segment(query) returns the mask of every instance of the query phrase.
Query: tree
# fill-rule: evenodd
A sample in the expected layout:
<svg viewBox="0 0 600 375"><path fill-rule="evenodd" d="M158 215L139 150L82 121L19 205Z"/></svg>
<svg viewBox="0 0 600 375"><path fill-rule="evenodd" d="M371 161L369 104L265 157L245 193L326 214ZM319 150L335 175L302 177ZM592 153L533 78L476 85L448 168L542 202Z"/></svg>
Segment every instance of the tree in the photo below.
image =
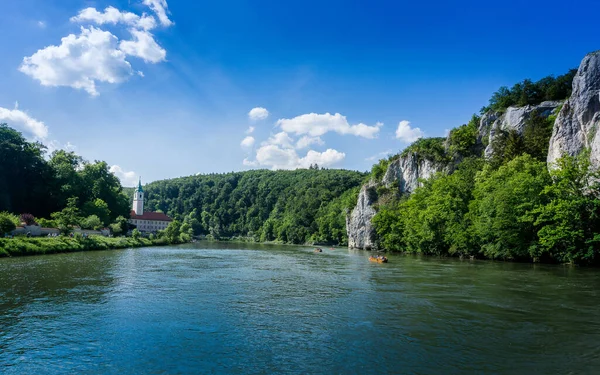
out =
<svg viewBox="0 0 600 375"><path fill-rule="evenodd" d="M166 239L169 243L178 243L180 240L181 231L180 230L181 226L181 222L177 220L172 220L167 227L163 232L163 234Z"/></svg>
<svg viewBox="0 0 600 375"><path fill-rule="evenodd" d="M53 213L52 212L51 216L56 222L60 231L64 234L68 233L72 231L72 227L80 224L81 220L80 213L78 207L77 208L78 198L76 197L72 197L67 199L67 205L62 211Z"/></svg>
<svg viewBox="0 0 600 375"><path fill-rule="evenodd" d="M86 202L83 206L81 210L84 215L92 215L98 217L102 224L105 225L110 222L111 213L108 207L108 204L101 199L97 197L95 200Z"/></svg>
<svg viewBox="0 0 600 375"><path fill-rule="evenodd" d="M561 262L578 263L595 263L599 262L600 246L600 173L591 167L588 150L575 157L566 155L559 159L551 172L553 183L548 185L543 191L542 195L548 203L537 207L532 214L532 219L538 228L539 246L536 250L536 256L547 257Z"/></svg>
<svg viewBox="0 0 600 375"><path fill-rule="evenodd" d="M190 224L185 222L183 222L180 227L180 231L179 240L181 242L190 242L193 236L193 230Z"/></svg>
<svg viewBox="0 0 600 375"><path fill-rule="evenodd" d="M135 239L139 239L141 236L141 232L136 228L134 229L133 229L132 233L132 237Z"/></svg>
<svg viewBox="0 0 600 375"><path fill-rule="evenodd" d="M0 212L0 235L3 235L15 229L17 225L14 215L11 214L6 212Z"/></svg>
<svg viewBox="0 0 600 375"><path fill-rule="evenodd" d="M118 235L127 233L129 229L129 224L128 220L124 217L122 216L118 216L115 220L115 222L109 225L110 228L113 233L113 234Z"/></svg>
<svg viewBox="0 0 600 375"><path fill-rule="evenodd" d="M532 256L537 240L536 229L531 216L532 211L537 207L546 203L544 198L540 194L551 182L545 163L536 160L525 154L514 159L495 170L490 165L486 165L481 173L477 175L472 201L469 208L469 215L473 232L482 255L490 258L513 259L525 259Z"/></svg>
<svg viewBox="0 0 600 375"><path fill-rule="evenodd" d="M82 228L86 229L90 229L97 230L101 229L104 225L98 216L94 215L91 215L82 220L81 224Z"/></svg>

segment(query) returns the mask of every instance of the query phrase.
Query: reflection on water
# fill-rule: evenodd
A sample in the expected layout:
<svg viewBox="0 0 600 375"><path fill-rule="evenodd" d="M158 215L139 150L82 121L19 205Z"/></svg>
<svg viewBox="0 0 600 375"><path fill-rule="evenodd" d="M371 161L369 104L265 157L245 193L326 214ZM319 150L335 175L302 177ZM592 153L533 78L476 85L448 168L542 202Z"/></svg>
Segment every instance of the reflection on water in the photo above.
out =
<svg viewBox="0 0 600 375"><path fill-rule="evenodd" d="M417 374L506 373L515 374L594 373L600 364L599 271L595 269L393 256L387 265L368 262L368 253L337 248L319 254L302 247L201 243L186 246L69 254L0 260L0 374L39 374L86 373L90 374L279 373L396 373Z"/></svg>

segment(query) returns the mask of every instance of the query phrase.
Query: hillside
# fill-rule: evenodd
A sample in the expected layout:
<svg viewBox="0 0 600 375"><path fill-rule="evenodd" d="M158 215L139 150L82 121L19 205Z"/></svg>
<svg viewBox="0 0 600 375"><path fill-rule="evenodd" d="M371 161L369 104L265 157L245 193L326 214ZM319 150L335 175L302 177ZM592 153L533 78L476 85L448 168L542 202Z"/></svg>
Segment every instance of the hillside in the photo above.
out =
<svg viewBox="0 0 600 375"><path fill-rule="evenodd" d="M466 124L451 130L446 138L420 139L400 153L380 162L374 166L366 184L362 185L357 203L348 219L349 246L364 249L381 249L440 255L453 255L512 260L583 263L591 264L600 262L600 191L599 187L600 147L600 53L587 54L579 68L556 78L548 77L536 82L526 80L509 88L500 88L485 107Z"/></svg>
<svg viewBox="0 0 600 375"><path fill-rule="evenodd" d="M343 170L313 168L309 169L289 171L254 170L250 171L221 174L200 175L153 182L145 186L147 202L146 207L150 210L160 210L175 218L189 221L197 234L205 234L217 238L228 238L237 236L248 237L257 241L279 241L291 243L301 243L312 242L336 244L347 244L345 224L345 211L353 206L360 186L365 177L365 173Z"/></svg>

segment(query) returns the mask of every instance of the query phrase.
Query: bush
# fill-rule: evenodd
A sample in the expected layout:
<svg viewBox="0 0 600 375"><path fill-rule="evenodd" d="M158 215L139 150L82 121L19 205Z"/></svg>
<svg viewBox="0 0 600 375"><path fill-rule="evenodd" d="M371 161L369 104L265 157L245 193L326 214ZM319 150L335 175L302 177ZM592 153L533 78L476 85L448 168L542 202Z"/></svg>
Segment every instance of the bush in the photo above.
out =
<svg viewBox="0 0 600 375"><path fill-rule="evenodd" d="M19 216L19 219L22 224L23 223L28 226L35 225L37 224L35 218L32 214L26 213L24 213Z"/></svg>
<svg viewBox="0 0 600 375"><path fill-rule="evenodd" d="M16 228L20 223L19 224L19 219L14 215L7 212L0 212L0 235L4 235L6 233L10 232Z"/></svg>

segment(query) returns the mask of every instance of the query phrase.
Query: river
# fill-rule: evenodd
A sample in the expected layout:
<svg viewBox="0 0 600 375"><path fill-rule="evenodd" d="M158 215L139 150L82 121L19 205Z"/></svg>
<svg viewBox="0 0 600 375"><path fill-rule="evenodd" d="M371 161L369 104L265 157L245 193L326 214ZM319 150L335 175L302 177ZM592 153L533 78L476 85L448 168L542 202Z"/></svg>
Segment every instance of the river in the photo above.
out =
<svg viewBox="0 0 600 375"><path fill-rule="evenodd" d="M368 262L368 253L339 248L318 253L307 247L254 245L201 242L187 245L0 259L0 374L210 374L385 374L591 374L600 372L600 269L391 255L388 265Z"/></svg>

